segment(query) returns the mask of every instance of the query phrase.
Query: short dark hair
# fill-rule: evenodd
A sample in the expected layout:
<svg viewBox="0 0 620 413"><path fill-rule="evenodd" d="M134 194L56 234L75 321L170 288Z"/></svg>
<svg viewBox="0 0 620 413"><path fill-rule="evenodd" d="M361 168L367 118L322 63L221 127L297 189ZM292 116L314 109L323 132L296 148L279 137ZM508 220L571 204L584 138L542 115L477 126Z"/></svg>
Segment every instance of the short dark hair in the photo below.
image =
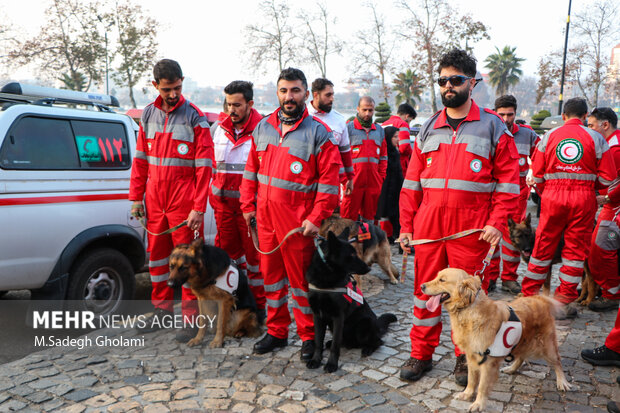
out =
<svg viewBox="0 0 620 413"><path fill-rule="evenodd" d="M302 84L307 91L308 88L307 81L304 73L300 69L294 68L289 67L281 71L277 80L277 84L282 79L289 81L301 80Z"/></svg>
<svg viewBox="0 0 620 413"><path fill-rule="evenodd" d="M375 101L374 100L371 96L366 95L361 97L360 97L358 101L357 107L359 107L362 102L362 101L366 101L375 105Z"/></svg>
<svg viewBox="0 0 620 413"><path fill-rule="evenodd" d="M169 59L162 59L156 63L153 69L153 73L154 79L158 84L161 79L165 79L169 81L175 81L183 78L183 74L179 63L173 60Z"/></svg>
<svg viewBox="0 0 620 413"><path fill-rule="evenodd" d="M563 112L567 117L572 118L576 117L580 118L584 116L588 113L588 109L586 100L580 97L576 97L568 100L564 105Z"/></svg>
<svg viewBox="0 0 620 413"><path fill-rule="evenodd" d="M333 88L334 84L331 81L325 78L316 78L312 83L311 88L312 93L324 91L323 90L328 86L332 86Z"/></svg>
<svg viewBox="0 0 620 413"><path fill-rule="evenodd" d="M230 95L239 93L243 94L243 96L246 102L253 100L253 83L246 81L237 80L228 84L224 89L224 94Z"/></svg>
<svg viewBox="0 0 620 413"><path fill-rule="evenodd" d="M443 68L449 67L453 67L470 77L475 78L477 72L476 67L477 60L472 56L469 55L466 51L455 48L441 56L439 62L437 70L439 74Z"/></svg>
<svg viewBox="0 0 620 413"><path fill-rule="evenodd" d="M517 107L517 102L516 98L512 95L502 95L496 99L494 104L494 108L497 112L497 109L502 108L506 108L510 107L514 108L514 109L516 113Z"/></svg>
<svg viewBox="0 0 620 413"><path fill-rule="evenodd" d="M400 105L399 106L397 110L397 115L406 114L410 115L414 120L417 116L417 113L413 107L409 104L408 103L404 103Z"/></svg>
<svg viewBox="0 0 620 413"><path fill-rule="evenodd" d="M589 116L595 117L598 121L608 121L613 128L617 128L618 118L615 112L609 107L600 107L593 109Z"/></svg>

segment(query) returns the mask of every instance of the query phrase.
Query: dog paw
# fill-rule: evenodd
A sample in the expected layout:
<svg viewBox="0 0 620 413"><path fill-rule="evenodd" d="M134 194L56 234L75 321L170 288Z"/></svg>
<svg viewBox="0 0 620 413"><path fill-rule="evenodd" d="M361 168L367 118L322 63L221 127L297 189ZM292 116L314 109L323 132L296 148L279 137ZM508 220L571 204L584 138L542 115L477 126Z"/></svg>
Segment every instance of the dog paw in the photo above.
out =
<svg viewBox="0 0 620 413"><path fill-rule="evenodd" d="M568 383L565 379L563 380L558 380L557 383L557 389L561 391L567 391L571 389L571 386L569 382Z"/></svg>
<svg viewBox="0 0 620 413"><path fill-rule="evenodd" d="M513 374L518 370L511 365L504 367L499 370L503 373L509 374Z"/></svg>
<svg viewBox="0 0 620 413"><path fill-rule="evenodd" d="M187 345L190 347L193 347L199 345L201 342L202 341L196 338L194 338L189 341L188 341Z"/></svg>
<svg viewBox="0 0 620 413"><path fill-rule="evenodd" d="M214 341L213 339L209 345L209 348L219 348L223 347L223 340L218 340L214 339Z"/></svg>
<svg viewBox="0 0 620 413"><path fill-rule="evenodd" d="M394 285L398 284L398 280L396 279L390 279L390 283Z"/></svg>
<svg viewBox="0 0 620 413"><path fill-rule="evenodd" d="M361 351L361 353L362 357L366 357L371 355L374 351L373 349L369 348L363 348Z"/></svg>
<svg viewBox="0 0 620 413"><path fill-rule="evenodd" d="M321 366L321 361L319 360L310 359L312 360L307 361L306 366L309 369L315 369Z"/></svg>
<svg viewBox="0 0 620 413"><path fill-rule="evenodd" d="M480 401L476 401L469 407L468 412L480 412L484 411L485 407L485 403L479 402Z"/></svg>
<svg viewBox="0 0 620 413"><path fill-rule="evenodd" d="M455 395L454 398L456 400L461 400L468 401L472 399L473 395L473 393L472 393L464 391Z"/></svg>
<svg viewBox="0 0 620 413"><path fill-rule="evenodd" d="M333 373L334 372L338 369L338 365L334 363L330 363L328 362L324 367L324 371L329 373Z"/></svg>

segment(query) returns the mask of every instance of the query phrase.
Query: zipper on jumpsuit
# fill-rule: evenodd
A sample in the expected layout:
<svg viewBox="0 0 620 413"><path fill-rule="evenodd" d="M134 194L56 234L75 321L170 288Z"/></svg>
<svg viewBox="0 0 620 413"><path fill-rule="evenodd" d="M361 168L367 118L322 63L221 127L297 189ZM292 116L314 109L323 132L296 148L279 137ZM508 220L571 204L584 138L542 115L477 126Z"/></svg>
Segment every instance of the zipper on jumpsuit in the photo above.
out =
<svg viewBox="0 0 620 413"><path fill-rule="evenodd" d="M165 134L166 129L169 116L169 114L167 111L166 114L165 121L163 129L162 134ZM163 165L163 161L164 157L160 157L160 166ZM162 213L166 214L165 213L165 209L162 209ZM160 200L161 202L161 199Z"/></svg>
<svg viewBox="0 0 620 413"><path fill-rule="evenodd" d="M449 151L449 157L448 167L446 170L446 176L444 186L444 204L442 207L444 211L447 203L448 183L451 170L454 163L455 162L454 157L455 152L454 147L457 135L457 132L460 126L464 121L463 119L457 126L457 130L453 129L452 140ZM443 226L443 220L442 225L441 231L442 236L450 235L445 233L445 229ZM443 243L445 244L447 241L444 240ZM453 128L450 126L451 130Z"/></svg>

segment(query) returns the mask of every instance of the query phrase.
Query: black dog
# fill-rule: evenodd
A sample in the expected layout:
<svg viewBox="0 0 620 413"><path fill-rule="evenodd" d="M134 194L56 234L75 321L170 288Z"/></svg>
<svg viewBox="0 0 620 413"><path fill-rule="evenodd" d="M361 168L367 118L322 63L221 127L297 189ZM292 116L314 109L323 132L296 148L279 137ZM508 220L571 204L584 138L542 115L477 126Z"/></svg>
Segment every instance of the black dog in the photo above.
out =
<svg viewBox="0 0 620 413"><path fill-rule="evenodd" d="M389 324L397 320L393 314L385 314L378 318L374 313L355 285L350 274L365 274L371 269L359 258L354 247L348 243L349 229L343 231L340 239L330 231L327 240L317 242L317 250L305 275L309 285L309 302L314 315L315 341L315 351L312 359L307 362L306 367L313 369L321 365L324 340L327 327L332 331L333 340L330 346L330 354L324 370L330 372L337 371L341 345L347 348L361 348L363 357L371 354L384 342L380 339L386 332Z"/></svg>

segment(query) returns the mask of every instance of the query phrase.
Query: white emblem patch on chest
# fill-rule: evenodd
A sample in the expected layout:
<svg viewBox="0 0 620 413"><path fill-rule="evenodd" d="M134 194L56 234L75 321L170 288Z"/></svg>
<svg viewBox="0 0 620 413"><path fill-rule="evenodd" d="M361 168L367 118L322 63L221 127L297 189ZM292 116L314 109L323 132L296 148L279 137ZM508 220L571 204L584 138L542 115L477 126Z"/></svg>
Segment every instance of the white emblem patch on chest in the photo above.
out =
<svg viewBox="0 0 620 413"><path fill-rule="evenodd" d="M295 161L291 163L290 168L291 172L295 174L298 174L302 172L303 171L303 167L300 161Z"/></svg>
<svg viewBox="0 0 620 413"><path fill-rule="evenodd" d="M179 154L184 155L185 155L189 152L189 148L187 144L183 143L182 143L177 146L177 150Z"/></svg>
<svg viewBox="0 0 620 413"><path fill-rule="evenodd" d="M520 166L524 166L526 163L526 162L525 158L520 158L519 160L519 164Z"/></svg>
<svg viewBox="0 0 620 413"><path fill-rule="evenodd" d="M473 172L477 173L481 171L482 167L482 163L481 161L477 159L473 159L470 163L470 168Z"/></svg>

